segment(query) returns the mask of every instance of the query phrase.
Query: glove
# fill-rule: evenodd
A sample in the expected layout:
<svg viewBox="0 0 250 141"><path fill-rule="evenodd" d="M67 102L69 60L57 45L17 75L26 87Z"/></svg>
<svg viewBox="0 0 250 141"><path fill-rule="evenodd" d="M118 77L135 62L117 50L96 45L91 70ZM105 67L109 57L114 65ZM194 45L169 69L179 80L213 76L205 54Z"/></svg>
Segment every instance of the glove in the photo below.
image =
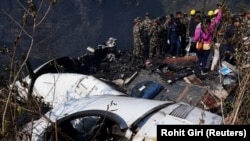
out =
<svg viewBox="0 0 250 141"><path fill-rule="evenodd" d="M167 40L167 44L169 45L170 44L170 40Z"/></svg>
<svg viewBox="0 0 250 141"><path fill-rule="evenodd" d="M191 43L188 43L188 44L185 49L186 52L189 52L190 51Z"/></svg>

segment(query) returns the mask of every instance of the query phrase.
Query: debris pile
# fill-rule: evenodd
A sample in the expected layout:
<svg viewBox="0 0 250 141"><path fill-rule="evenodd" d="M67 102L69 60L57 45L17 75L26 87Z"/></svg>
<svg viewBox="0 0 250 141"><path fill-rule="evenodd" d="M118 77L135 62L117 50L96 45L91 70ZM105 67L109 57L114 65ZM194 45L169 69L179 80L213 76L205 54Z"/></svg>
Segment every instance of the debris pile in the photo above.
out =
<svg viewBox="0 0 250 141"><path fill-rule="evenodd" d="M227 115L232 115L232 102L235 102L238 85L239 81L238 77L242 72L236 69L236 67L226 61L222 62L222 67L213 71L210 71L206 74L201 74L197 56L190 54L192 55L174 58L170 57L160 58L155 57L150 60L145 59L141 57L136 57L129 51L120 51L115 48L116 46L99 45L97 48L88 48L89 52L77 58L63 57L51 60L42 65L34 71L36 79L31 79L31 84L37 82L38 82L40 76L47 73L74 73L93 76L107 84L116 90L125 94L128 96L163 101L171 100L171 101L187 103L191 105L226 117L224 121L230 123L233 117Z"/></svg>
<svg viewBox="0 0 250 141"><path fill-rule="evenodd" d="M95 69L95 72L89 73L92 75L103 80L118 89L124 91L127 95L151 99L180 101L188 103L194 106L198 106L204 109L213 111L221 114L225 114L221 107L224 102L228 100L228 97L235 97L235 89L238 84L238 80L237 76L239 72L236 67L225 61L222 64L222 68L209 71L207 75L202 75L200 69L197 56L192 54L188 56L173 58L169 57L161 58L156 57L151 60L147 60L143 58L133 56L131 52L127 51L122 52L117 50L113 55L114 58L111 60L107 59L110 53L106 53L105 59L100 60L98 69Z"/></svg>

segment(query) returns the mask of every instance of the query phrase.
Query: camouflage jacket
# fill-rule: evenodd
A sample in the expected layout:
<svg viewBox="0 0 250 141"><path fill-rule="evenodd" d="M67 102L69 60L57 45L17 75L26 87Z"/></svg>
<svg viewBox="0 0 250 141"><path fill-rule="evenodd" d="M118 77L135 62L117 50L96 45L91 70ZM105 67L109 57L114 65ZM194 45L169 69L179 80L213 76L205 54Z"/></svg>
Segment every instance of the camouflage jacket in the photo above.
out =
<svg viewBox="0 0 250 141"><path fill-rule="evenodd" d="M133 28L133 32L134 38L141 38L143 35L143 28L142 24L135 24Z"/></svg>
<svg viewBox="0 0 250 141"><path fill-rule="evenodd" d="M160 29L161 28L157 25L152 25L149 31L149 35L151 39L159 39Z"/></svg>
<svg viewBox="0 0 250 141"><path fill-rule="evenodd" d="M145 33L146 32L149 32L150 29L152 24L152 20L148 18L146 19L144 19L142 23L144 28Z"/></svg>

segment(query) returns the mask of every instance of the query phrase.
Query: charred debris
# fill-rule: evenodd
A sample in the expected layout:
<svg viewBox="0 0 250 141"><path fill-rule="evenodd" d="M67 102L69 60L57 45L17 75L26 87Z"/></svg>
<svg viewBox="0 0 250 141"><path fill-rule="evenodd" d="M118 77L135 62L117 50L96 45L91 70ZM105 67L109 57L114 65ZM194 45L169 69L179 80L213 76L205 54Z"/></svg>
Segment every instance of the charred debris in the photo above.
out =
<svg viewBox="0 0 250 141"><path fill-rule="evenodd" d="M87 47L87 53L82 56L76 58L64 57L53 59L43 65L42 68L35 72L36 76L38 76L48 72L67 72L78 73L88 75L93 75L116 89L130 96L151 99L180 101L199 107L224 116L225 117L230 114L233 109L232 103L236 101L239 84L239 77L244 75L241 72L237 71L236 67L227 62L221 62L221 68L218 64L216 69L207 73L206 75L202 75L197 62L198 60L195 54L190 53L188 56L178 57L177 58L165 57L154 58L151 60L147 60L141 57L134 57L131 51L120 51L116 46L115 41L116 39L111 37L105 44L99 45L95 48L91 47ZM108 41L112 41L111 45Z"/></svg>

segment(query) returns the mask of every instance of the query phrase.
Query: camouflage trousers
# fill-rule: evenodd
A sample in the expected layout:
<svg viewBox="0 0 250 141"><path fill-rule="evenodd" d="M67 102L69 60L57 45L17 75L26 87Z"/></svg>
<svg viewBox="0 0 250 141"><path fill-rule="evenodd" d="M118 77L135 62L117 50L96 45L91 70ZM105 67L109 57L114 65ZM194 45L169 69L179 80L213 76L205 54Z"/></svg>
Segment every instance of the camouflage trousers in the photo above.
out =
<svg viewBox="0 0 250 141"><path fill-rule="evenodd" d="M136 57L143 56L143 52L144 46L142 42L143 41L137 40L134 41L133 55L138 56Z"/></svg>
<svg viewBox="0 0 250 141"><path fill-rule="evenodd" d="M161 53L160 45L159 44L158 40L150 40L149 47L149 58L151 58L157 55L160 55Z"/></svg>

